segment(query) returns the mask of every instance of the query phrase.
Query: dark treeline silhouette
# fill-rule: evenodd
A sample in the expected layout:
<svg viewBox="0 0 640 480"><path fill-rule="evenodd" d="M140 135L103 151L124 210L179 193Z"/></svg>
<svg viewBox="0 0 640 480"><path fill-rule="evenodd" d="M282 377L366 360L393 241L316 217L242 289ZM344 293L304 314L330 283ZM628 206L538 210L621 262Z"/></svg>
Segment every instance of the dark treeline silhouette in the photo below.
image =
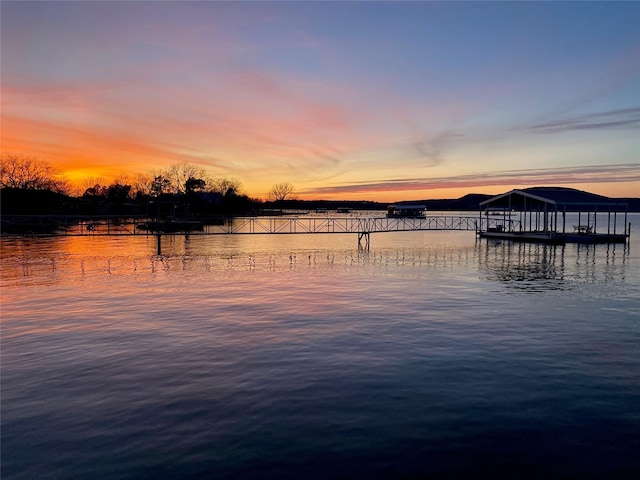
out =
<svg viewBox="0 0 640 480"><path fill-rule="evenodd" d="M128 186L112 186L96 191L92 189L81 196L76 197L46 189L11 188L7 187L0 189L0 202L2 215L61 215L143 217L154 218L179 217L183 218L196 217L202 218L211 217L264 214L277 214L292 211L307 211L347 209L357 211L387 210L388 202L333 200L306 200L294 199L270 201L263 201L229 191L224 195L218 192L202 191L190 191L181 194L165 193L156 196L140 194L130 197ZM429 211L477 211L480 202L492 196L482 194L469 194L457 199L415 200L395 203L419 203L425 205ZM628 212L640 212L640 198L624 198L619 200L628 204Z"/></svg>
<svg viewBox="0 0 640 480"><path fill-rule="evenodd" d="M84 188L80 188L75 195L71 195L71 186L50 163L30 156L18 154L3 155L0 165L0 197L3 215L73 215L92 216L101 215L157 217L184 216L231 215L248 212L257 207L260 202L242 194L240 182L232 178L209 178L202 167L186 163L177 163L148 174L138 174L135 178L120 177L108 185L101 179L86 179Z"/></svg>
<svg viewBox="0 0 640 480"><path fill-rule="evenodd" d="M50 215L107 216L156 218L197 218L203 220L231 216L261 214L277 214L292 210L302 211L347 209L352 210L385 210L388 204L374 201L302 200L297 198L292 184L285 182L274 185L270 190L268 202L252 198L242 193L241 182L232 178L209 178L203 168L187 163L177 163L149 174L140 174L133 178L120 178L107 185L99 179L87 179L86 187L71 195L69 185L48 162L20 154L3 155L0 165L0 203L2 216L17 215ZM480 203L492 196L482 194L469 194L457 199L413 200L408 202L423 204L431 211L473 211L478 209ZM627 203L630 211L640 211L640 198L619 199Z"/></svg>
<svg viewBox="0 0 640 480"><path fill-rule="evenodd" d="M18 188L1 188L0 195L3 215L73 215L92 216L107 215L147 217L226 215L234 215L249 212L261 207L261 203L246 196L233 193L222 195L216 192L192 192L180 194L164 193L156 196L139 194L132 198L128 194L129 186L111 186L99 191L92 190L78 197L45 189L41 190Z"/></svg>

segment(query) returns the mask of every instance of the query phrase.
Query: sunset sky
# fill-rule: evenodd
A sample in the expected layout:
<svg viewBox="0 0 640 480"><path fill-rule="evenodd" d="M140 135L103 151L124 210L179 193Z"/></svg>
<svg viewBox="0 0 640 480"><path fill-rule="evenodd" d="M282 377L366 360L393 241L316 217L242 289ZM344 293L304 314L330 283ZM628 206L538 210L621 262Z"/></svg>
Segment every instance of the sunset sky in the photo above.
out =
<svg viewBox="0 0 640 480"><path fill-rule="evenodd" d="M249 196L263 199L274 183L291 182L302 199L352 199L386 201L458 197L468 193L499 193L518 187L550 185L574 187L609 196L640 196L640 2L388 2L1 2L1 153L25 153L54 163L71 181L146 173L183 161L203 166L211 176L238 178Z"/></svg>

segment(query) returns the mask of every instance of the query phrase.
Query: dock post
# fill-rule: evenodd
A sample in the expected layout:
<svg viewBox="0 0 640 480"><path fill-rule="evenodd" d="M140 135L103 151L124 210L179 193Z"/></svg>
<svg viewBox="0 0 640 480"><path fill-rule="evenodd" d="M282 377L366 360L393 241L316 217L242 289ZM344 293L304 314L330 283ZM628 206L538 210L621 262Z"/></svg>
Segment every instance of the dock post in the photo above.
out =
<svg viewBox="0 0 640 480"><path fill-rule="evenodd" d="M160 256L161 254L161 233L157 233L157 255Z"/></svg>
<svg viewBox="0 0 640 480"><path fill-rule="evenodd" d="M370 247L370 233L368 232L360 232L358 235L358 247L364 249L368 251ZM362 240L364 237L365 241L364 245L362 244Z"/></svg>

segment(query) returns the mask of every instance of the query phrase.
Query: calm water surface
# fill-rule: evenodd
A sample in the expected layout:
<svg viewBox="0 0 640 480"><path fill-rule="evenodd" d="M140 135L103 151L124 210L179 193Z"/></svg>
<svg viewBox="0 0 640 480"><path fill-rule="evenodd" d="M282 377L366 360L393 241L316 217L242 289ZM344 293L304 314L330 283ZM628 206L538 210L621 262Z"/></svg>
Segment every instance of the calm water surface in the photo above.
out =
<svg viewBox="0 0 640 480"><path fill-rule="evenodd" d="M2 479L91 479L480 478L639 478L640 462L640 232L636 225L629 245L553 246L476 241L473 232L421 232L372 234L370 252L358 252L356 235L166 237L159 257L153 237L2 239Z"/></svg>

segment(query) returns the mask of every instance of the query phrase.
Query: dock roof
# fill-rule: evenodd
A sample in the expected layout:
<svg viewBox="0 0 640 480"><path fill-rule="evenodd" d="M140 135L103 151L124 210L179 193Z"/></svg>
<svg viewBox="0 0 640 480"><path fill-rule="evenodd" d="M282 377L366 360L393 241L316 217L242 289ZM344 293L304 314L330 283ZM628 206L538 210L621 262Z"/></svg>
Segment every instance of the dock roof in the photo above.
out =
<svg viewBox="0 0 640 480"><path fill-rule="evenodd" d="M389 208L397 208L409 210L410 209L418 209L423 210L427 208L424 204L403 203L399 202L401 203L397 203L389 205Z"/></svg>
<svg viewBox="0 0 640 480"><path fill-rule="evenodd" d="M614 199L599 195L575 189L564 187L533 187L524 189L515 189L510 191L493 197L479 203L480 208L492 204L500 204L509 200L509 197L517 196L543 203L559 206L592 206L627 207L627 203L621 203Z"/></svg>

